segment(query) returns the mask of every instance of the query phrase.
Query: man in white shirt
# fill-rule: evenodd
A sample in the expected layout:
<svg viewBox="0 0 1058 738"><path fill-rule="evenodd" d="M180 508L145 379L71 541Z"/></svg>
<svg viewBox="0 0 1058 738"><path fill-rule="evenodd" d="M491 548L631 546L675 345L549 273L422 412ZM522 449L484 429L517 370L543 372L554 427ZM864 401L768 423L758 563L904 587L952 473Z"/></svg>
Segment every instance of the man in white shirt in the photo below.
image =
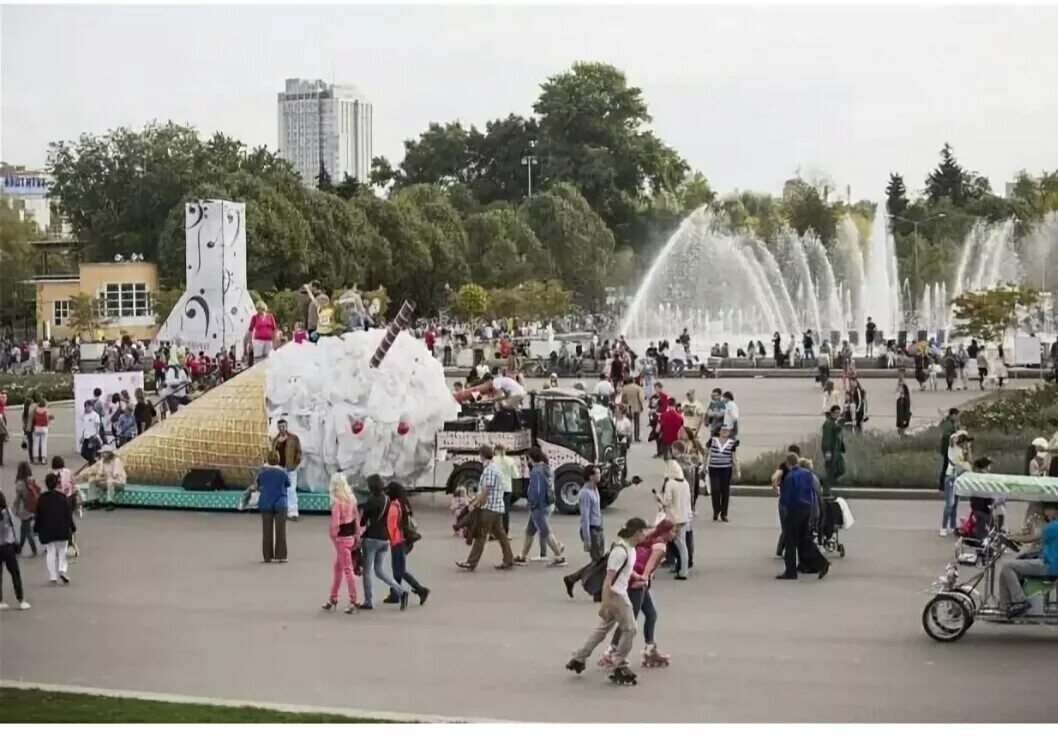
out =
<svg viewBox="0 0 1058 738"><path fill-rule="evenodd" d="M600 375L600 380L595 387L593 394L602 402L608 406L612 403L615 390L606 373Z"/></svg>
<svg viewBox="0 0 1058 738"><path fill-rule="evenodd" d="M523 398L526 394L525 388L517 381L511 377L504 375L493 379L493 388L497 395L499 401L502 405L511 409L515 409L520 406Z"/></svg>
<svg viewBox="0 0 1058 738"><path fill-rule="evenodd" d="M723 397L726 402L723 423L723 427L728 429L731 439L737 438L739 423L739 417L740 413L732 392L727 391L723 393Z"/></svg>
<svg viewBox="0 0 1058 738"><path fill-rule="evenodd" d="M90 464L94 463L102 445L101 435L102 423L101 418L95 410L93 400L86 400L84 404L81 426L80 451L82 457Z"/></svg>
<svg viewBox="0 0 1058 738"><path fill-rule="evenodd" d="M633 427L632 421L627 417L622 406L617 406L615 413L615 430L623 448L627 450L632 443Z"/></svg>
<svg viewBox="0 0 1058 738"><path fill-rule="evenodd" d="M190 381L186 371L182 365L171 359L165 375L165 382L164 395L170 413L175 413L180 405L189 404L188 389Z"/></svg>
<svg viewBox="0 0 1058 738"><path fill-rule="evenodd" d="M687 401L682 405L682 413L684 417L684 427L692 443L699 452L704 453L704 446L699 437L699 433L705 417L705 409L703 405L696 400L695 390L692 389L687 392L686 397Z"/></svg>
<svg viewBox="0 0 1058 738"><path fill-rule="evenodd" d="M636 556L635 547L643 538L648 527L645 521L639 518L630 518L618 533L619 540L611 548L607 559L605 577L602 584L601 605L599 612L600 621L583 646L574 653L566 668L579 674L586 668L586 661L616 624L620 634L614 660L616 667L611 678L616 681L635 681L635 675L628 670L627 659L636 631L635 617L628 593L629 582L643 578L633 571Z"/></svg>

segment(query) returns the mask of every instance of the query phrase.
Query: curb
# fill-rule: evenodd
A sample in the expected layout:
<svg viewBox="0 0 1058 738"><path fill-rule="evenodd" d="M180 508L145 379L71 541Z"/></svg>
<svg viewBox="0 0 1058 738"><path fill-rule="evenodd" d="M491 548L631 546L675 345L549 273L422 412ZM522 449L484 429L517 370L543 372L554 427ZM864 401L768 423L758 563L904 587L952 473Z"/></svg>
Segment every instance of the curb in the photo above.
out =
<svg viewBox="0 0 1058 738"><path fill-rule="evenodd" d="M288 704L200 697L164 693L146 692L68 685L49 684L10 680L0 680L0 687L93 696L143 700L182 704L189 704L236 708L254 708L294 714L301 713L325 714L364 720L384 720L403 723L449 723L504 722L499 720L486 720L479 718L469 718L393 712L360 710L360 709Z"/></svg>
<svg viewBox="0 0 1058 738"><path fill-rule="evenodd" d="M865 487L861 488L833 487L831 491L834 495L849 499L915 501L934 501L940 498L939 490ZM762 485L732 485L731 490L732 496L751 497L777 497L770 486Z"/></svg>

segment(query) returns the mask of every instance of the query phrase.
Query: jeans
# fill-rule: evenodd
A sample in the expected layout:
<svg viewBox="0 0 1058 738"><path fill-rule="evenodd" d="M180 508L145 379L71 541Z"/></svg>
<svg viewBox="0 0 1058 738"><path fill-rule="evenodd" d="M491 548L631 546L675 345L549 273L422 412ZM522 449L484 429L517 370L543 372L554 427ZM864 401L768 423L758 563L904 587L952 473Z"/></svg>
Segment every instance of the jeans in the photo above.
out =
<svg viewBox="0 0 1058 738"><path fill-rule="evenodd" d="M297 518L299 515L298 508L297 481L298 473L296 469L292 471L287 471L288 482L287 499L288 504L287 513L290 518Z"/></svg>
<svg viewBox="0 0 1058 738"><path fill-rule="evenodd" d="M406 543L402 543L396 546L391 546L391 566L394 580L398 583L406 582L411 588L413 592L417 594L421 592L425 589L407 569L407 559L409 551Z"/></svg>
<svg viewBox="0 0 1058 738"><path fill-rule="evenodd" d="M355 602L357 594L356 583L351 554L355 541L354 536L343 536L333 540L335 548L335 560L333 566L332 584L329 595L329 601L337 601L342 579L346 582L350 602Z"/></svg>
<svg viewBox="0 0 1058 738"><path fill-rule="evenodd" d="M19 565L16 556L15 548L14 544L0 545L0 565L6 567L12 579L16 599L21 602L24 597L22 581ZM3 587L2 585L3 569L0 567L0 603L3 599Z"/></svg>
<svg viewBox="0 0 1058 738"><path fill-rule="evenodd" d="M628 589L628 591L633 610L633 617L637 618L641 611L644 616L644 626L643 630L645 643L649 645L654 643L654 636L657 619L657 613L648 588ZM611 640L611 647L616 648L619 642L619 632L615 632Z"/></svg>
<svg viewBox="0 0 1058 738"><path fill-rule="evenodd" d="M733 471L731 467L722 468L708 467L712 499L713 519L720 517L727 520L730 492L730 484Z"/></svg>
<svg viewBox="0 0 1058 738"><path fill-rule="evenodd" d="M25 518L20 518L20 530L19 543L17 549L18 553L21 554L25 544L28 540L33 556L38 553L37 541L33 530L34 522L34 517L30 516Z"/></svg>
<svg viewBox="0 0 1058 738"><path fill-rule="evenodd" d="M640 442L641 412L633 412L631 416L633 424L634 433L633 437L635 442Z"/></svg>
<svg viewBox="0 0 1058 738"><path fill-rule="evenodd" d="M955 529L957 524L957 516L958 500L955 495L954 486L954 477L950 476L946 478L944 490L944 506L942 516L941 528Z"/></svg>
<svg viewBox="0 0 1058 738"><path fill-rule="evenodd" d="M798 572L798 557L800 560L800 567L807 571L817 571L822 567L827 565L826 560L811 539L809 522L811 515L811 507L804 506L790 507L786 512L783 524L783 531L786 544L784 554L786 575L796 577Z"/></svg>
<svg viewBox="0 0 1058 738"><path fill-rule="evenodd" d="M276 559L285 560L287 556L286 527L287 511L285 507L277 507L273 510L260 510L262 525L262 553L263 559L266 563Z"/></svg>
<svg viewBox="0 0 1058 738"><path fill-rule="evenodd" d="M510 512L513 502L513 492L506 492L503 494L504 512L502 516L503 531L509 535L509 528Z"/></svg>
<svg viewBox="0 0 1058 738"><path fill-rule="evenodd" d="M675 525L675 537L673 541L678 555L678 574L686 577L689 565L689 560L687 544L688 524L684 523Z"/></svg>
<svg viewBox="0 0 1058 738"><path fill-rule="evenodd" d="M1042 559L1022 559L1012 561L1003 566L1000 576L1000 604L1004 607L1024 602L1026 598L1023 587L1020 581L1022 577L1032 577L1053 576L1054 574Z"/></svg>
<svg viewBox="0 0 1058 738"><path fill-rule="evenodd" d="M64 540L62 541L54 541L44 544L44 549L45 559L50 581L55 583L60 575L65 575L67 571L67 558L66 554L68 542Z"/></svg>
<svg viewBox="0 0 1058 738"><path fill-rule="evenodd" d="M540 554L541 558L545 558L547 553L547 546L550 544L555 555L559 557L561 549L552 535L549 520L550 515L547 507L535 510L530 509L530 516L526 526L525 537L526 541L523 547L523 557L526 556L531 545L533 537L539 537Z"/></svg>
<svg viewBox="0 0 1058 738"><path fill-rule="evenodd" d="M630 601L616 594L610 597L610 602L601 606L599 612L600 621L583 646L574 653L573 658L580 661L585 661L616 625L618 631L618 644L616 649L615 660L618 664L625 664L630 653L636 630L635 618Z"/></svg>
<svg viewBox="0 0 1058 738"><path fill-rule="evenodd" d="M31 458L43 462L47 455L47 449L48 427L35 427L32 434Z"/></svg>
<svg viewBox="0 0 1058 738"><path fill-rule="evenodd" d="M402 591L401 587L393 577L384 569L384 557L389 551L389 541L366 538L362 540L363 556L364 605L373 605L373 575L377 577L390 588L393 597L399 597Z"/></svg>

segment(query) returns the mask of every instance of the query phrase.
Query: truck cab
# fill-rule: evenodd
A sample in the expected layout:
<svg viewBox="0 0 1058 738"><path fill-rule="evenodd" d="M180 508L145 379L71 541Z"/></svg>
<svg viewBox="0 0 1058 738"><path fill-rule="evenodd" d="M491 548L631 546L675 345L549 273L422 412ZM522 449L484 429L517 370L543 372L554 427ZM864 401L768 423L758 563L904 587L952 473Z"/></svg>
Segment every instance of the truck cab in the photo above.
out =
<svg viewBox="0 0 1058 738"><path fill-rule="evenodd" d="M524 458L532 446L539 446L547 457L553 474L556 507L565 514L578 513L578 494L586 479L586 468L590 465L598 466L601 474L600 497L604 508L612 503L626 486L637 483L639 478L628 481L626 452L618 441L611 411L580 390L546 389L529 393L528 407L518 411L519 428L512 430L490 430L487 416L479 416L473 429L464 421L463 429L442 431L437 438L437 451L455 464L446 487L450 494L459 485L475 490L482 468L477 452L482 445L503 444L509 455ZM514 480L514 499L524 496L524 484L527 478L527 465L522 480Z"/></svg>

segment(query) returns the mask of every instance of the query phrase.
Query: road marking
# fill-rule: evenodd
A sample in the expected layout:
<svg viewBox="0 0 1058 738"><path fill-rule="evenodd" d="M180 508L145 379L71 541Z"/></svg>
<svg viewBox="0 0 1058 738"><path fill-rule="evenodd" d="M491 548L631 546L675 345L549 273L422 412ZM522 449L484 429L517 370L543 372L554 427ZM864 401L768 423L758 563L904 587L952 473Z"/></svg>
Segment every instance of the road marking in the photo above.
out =
<svg viewBox="0 0 1058 738"><path fill-rule="evenodd" d="M69 685L52 684L0 679L0 688L33 689L53 692L177 703L237 708L248 707L290 713L321 713L365 720L385 720L397 722L445 723L506 722L501 720L409 713L364 710L360 709L276 703L202 697L163 693L147 692Z"/></svg>

